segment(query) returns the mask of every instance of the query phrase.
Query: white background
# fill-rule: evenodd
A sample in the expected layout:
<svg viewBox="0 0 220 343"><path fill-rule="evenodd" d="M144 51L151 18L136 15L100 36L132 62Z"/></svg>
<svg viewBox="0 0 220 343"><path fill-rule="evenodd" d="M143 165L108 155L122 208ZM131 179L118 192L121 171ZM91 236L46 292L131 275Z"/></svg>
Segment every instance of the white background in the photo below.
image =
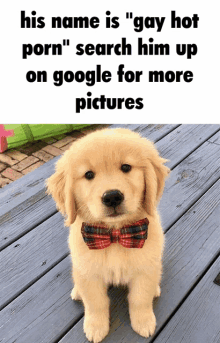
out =
<svg viewBox="0 0 220 343"><path fill-rule="evenodd" d="M0 123L9 123L219 123L219 51L219 16L217 0L208 1L200 0L170 1L160 0L156 1L91 1L57 0L20 1L15 0L2 2L0 23L1 27L1 96ZM135 99L140 97L144 98L144 108L140 110L84 110L79 114L75 114L75 98L80 97L85 97L88 91L92 92L93 97L98 97L103 94L107 97L126 98L131 97ZM53 86L53 71L58 70L85 70L93 70L97 64L102 64L102 70L110 70L113 76L110 83L98 83L89 88L85 83L66 83L59 87ZM74 47L79 43L119 43L122 37L127 37L127 42L133 45L133 56L76 56ZM51 16L71 17L78 16L99 17L101 23L98 29L51 29ZM52 43L56 44L62 43L63 39L70 39L70 47L63 47L63 56L30 56L26 60L22 59L22 44ZM190 83L183 82L177 83L148 83L148 70L178 70L182 71L191 70L194 75L194 80ZM170 56L138 56L136 52L137 40L141 36L147 44L149 37L153 38L155 43L169 43L171 51ZM158 32L154 29L145 29L139 33L135 32L132 20L126 19L126 12L133 12L134 16L149 16L166 17L162 31ZM199 29L171 29L170 20L172 9L179 17L199 15ZM20 14L23 9L31 17L31 11L35 10L38 16L44 16L46 25L44 29L20 29ZM125 69L140 70L144 72L140 83L117 83L117 73L118 64L125 64ZM189 60L184 56L178 56L175 51L176 43L195 43L198 47L198 54ZM25 74L30 70L46 70L48 74L48 83L27 83ZM111 11L112 16L118 16L120 24L119 29L105 29L105 14L107 10Z"/></svg>

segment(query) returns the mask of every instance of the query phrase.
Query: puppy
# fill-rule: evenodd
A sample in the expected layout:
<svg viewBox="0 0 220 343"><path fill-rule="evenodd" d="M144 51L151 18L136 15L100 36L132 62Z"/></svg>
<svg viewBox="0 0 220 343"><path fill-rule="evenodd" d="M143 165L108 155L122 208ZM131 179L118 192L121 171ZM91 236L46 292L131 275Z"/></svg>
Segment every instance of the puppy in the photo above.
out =
<svg viewBox="0 0 220 343"><path fill-rule="evenodd" d="M70 297L75 300L82 300L85 308L84 331L88 340L96 343L101 341L109 332L109 299L107 295L108 285L127 285L129 289L128 301L132 329L142 336L147 337L155 332L156 321L153 309L153 298L160 295L160 284L162 269L162 255L164 243L164 237L156 207L163 192L165 180L170 170L163 164L167 161L160 157L153 143L142 137L138 134L127 129L103 129L92 133L74 142L68 151L66 151L56 165L56 171L47 181L48 193L52 194L61 213L66 216L65 226L70 226L69 243L72 258L74 287ZM136 228L136 238L130 238L129 227ZM144 227L137 224L141 219L145 219ZM127 228L129 238L121 231ZM100 237L107 240L99 241ZM95 231L95 237L91 236Z"/></svg>

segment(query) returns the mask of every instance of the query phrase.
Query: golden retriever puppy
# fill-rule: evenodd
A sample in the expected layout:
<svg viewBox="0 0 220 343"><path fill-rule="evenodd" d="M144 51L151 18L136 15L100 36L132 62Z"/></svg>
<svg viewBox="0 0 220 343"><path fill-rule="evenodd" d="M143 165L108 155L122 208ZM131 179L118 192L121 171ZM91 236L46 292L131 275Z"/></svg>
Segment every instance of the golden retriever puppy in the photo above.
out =
<svg viewBox="0 0 220 343"><path fill-rule="evenodd" d="M153 143L138 134L127 129L103 129L92 133L74 142L69 150L65 152L56 165L56 171L47 181L48 192L52 195L61 213L66 216L66 226L70 226L69 245L72 259L74 286L71 296L73 300L82 300L85 308L84 331L88 340L96 343L101 341L109 332L109 299L107 295L108 285L128 285L129 291L128 299L131 324L133 330L142 336L147 337L155 332L156 321L153 309L153 298L160 295L160 282L162 270L162 254L164 242L164 237L156 207L163 192L165 179L170 170L163 163L167 161L160 157ZM128 232L130 226L137 229L136 238L126 236L123 246L123 228L126 227ZM137 222L145 218L145 233L140 237L140 230ZM106 239L105 243L97 241L100 237ZM95 232L95 237L89 236Z"/></svg>

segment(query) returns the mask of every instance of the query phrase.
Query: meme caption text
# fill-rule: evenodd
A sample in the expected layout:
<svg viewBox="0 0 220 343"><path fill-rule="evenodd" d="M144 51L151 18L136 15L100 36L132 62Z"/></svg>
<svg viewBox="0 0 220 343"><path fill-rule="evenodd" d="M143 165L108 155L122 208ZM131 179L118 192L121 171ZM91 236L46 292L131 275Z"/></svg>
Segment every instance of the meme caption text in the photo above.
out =
<svg viewBox="0 0 220 343"><path fill-rule="evenodd" d="M173 54L180 56L189 60L193 59L198 53L198 48L197 44L193 42L188 43L171 45L168 43L156 43L153 37L146 38L138 37L138 33L142 33L146 30L154 29L154 31L160 33L166 25L175 30L183 30L198 29L199 25L199 18L198 14L191 14L188 16L180 16L175 11L171 11L170 17L152 17L136 16L131 12L125 12L125 18L132 23L132 28L137 34L136 46L130 43L128 37L123 37L119 38L117 43L111 44L102 43L94 44L90 42L83 44L79 42L73 46L76 56L129 56L133 55L138 56L169 56ZM193 82L194 76L192 70L129 70L124 63L120 63L115 71L116 79L118 83L141 83L145 72L149 83L178 83L182 82L189 83ZM117 30L120 26L120 18L116 16L112 16L110 11L106 11L103 18L95 17L51 17L49 20L51 29L72 29L79 30L81 29L98 30L103 22L104 29L109 30ZM89 88L94 86L98 83L107 83L112 82L112 73L108 70L103 70L102 64L97 64L93 70L54 70L52 78L53 86L60 87L66 83L85 83ZM104 109L135 109L140 110L144 108L144 99L140 97L136 98L108 98L104 94L99 97L93 97L90 88L86 95L75 99L75 112L78 113L86 109L93 109L97 110ZM32 44L29 42L22 43L22 59L25 60L29 59L33 56L56 56L68 53L68 48L71 44L71 39L64 39L56 44ZM38 15L36 11L28 13L21 11L21 18L20 25L22 29L44 29L48 22L46 18ZM48 74L47 70L28 70L26 73L26 81L29 83L39 83L48 82L50 78Z"/></svg>

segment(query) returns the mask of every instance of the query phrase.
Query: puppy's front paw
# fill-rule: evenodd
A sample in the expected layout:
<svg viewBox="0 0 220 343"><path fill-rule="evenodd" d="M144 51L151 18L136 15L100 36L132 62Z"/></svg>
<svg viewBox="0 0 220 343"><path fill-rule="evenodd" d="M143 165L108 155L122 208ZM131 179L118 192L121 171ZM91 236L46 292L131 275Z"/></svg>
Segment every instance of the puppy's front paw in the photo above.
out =
<svg viewBox="0 0 220 343"><path fill-rule="evenodd" d="M93 342L96 343L101 342L109 332L109 319L104 317L103 315L101 316L94 315L92 316L85 316L84 323L84 331L88 340Z"/></svg>
<svg viewBox="0 0 220 343"><path fill-rule="evenodd" d="M72 300L82 300L78 292L76 287L75 286L72 290L71 295Z"/></svg>
<svg viewBox="0 0 220 343"><path fill-rule="evenodd" d="M138 333L140 335L147 338L152 335L153 335L156 327L156 319L154 314L152 310L148 311L140 310L136 311L132 311L131 315L130 313L131 321L131 325L134 331Z"/></svg>

